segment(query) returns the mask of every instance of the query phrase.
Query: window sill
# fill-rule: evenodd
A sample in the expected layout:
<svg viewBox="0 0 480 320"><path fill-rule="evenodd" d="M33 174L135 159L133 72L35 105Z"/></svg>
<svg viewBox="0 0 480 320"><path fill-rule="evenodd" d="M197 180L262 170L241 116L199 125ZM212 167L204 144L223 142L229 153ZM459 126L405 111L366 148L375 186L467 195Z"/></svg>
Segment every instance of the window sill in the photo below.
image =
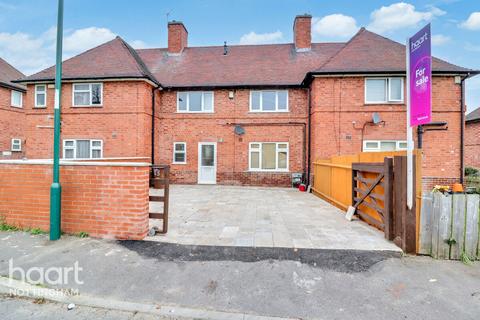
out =
<svg viewBox="0 0 480 320"><path fill-rule="evenodd" d="M34 106L33 109L47 109L47 106Z"/></svg>
<svg viewBox="0 0 480 320"><path fill-rule="evenodd" d="M11 105L12 108L21 109L23 109L23 106L19 106Z"/></svg>
<svg viewBox="0 0 480 320"><path fill-rule="evenodd" d="M22 152L22 150L10 150L10 152Z"/></svg>
<svg viewBox="0 0 480 320"><path fill-rule="evenodd" d="M364 105L367 106L384 105L405 105L405 102L403 101L389 101L385 102L364 102Z"/></svg>
<svg viewBox="0 0 480 320"><path fill-rule="evenodd" d="M186 162L172 162L172 165L185 165L188 163Z"/></svg>
<svg viewBox="0 0 480 320"><path fill-rule="evenodd" d="M249 169L248 172L261 173L288 173L291 171L287 170L259 170Z"/></svg>
<svg viewBox="0 0 480 320"><path fill-rule="evenodd" d="M177 110L176 114L214 114L214 112L212 111L179 111Z"/></svg>
<svg viewBox="0 0 480 320"><path fill-rule="evenodd" d="M260 114L265 113L269 114L274 113L287 113L291 112L288 110L282 111L284 110L280 111L274 110L276 111L250 111L247 113L254 114Z"/></svg>
<svg viewBox="0 0 480 320"><path fill-rule="evenodd" d="M101 108L104 106L102 105L72 105L71 108Z"/></svg>

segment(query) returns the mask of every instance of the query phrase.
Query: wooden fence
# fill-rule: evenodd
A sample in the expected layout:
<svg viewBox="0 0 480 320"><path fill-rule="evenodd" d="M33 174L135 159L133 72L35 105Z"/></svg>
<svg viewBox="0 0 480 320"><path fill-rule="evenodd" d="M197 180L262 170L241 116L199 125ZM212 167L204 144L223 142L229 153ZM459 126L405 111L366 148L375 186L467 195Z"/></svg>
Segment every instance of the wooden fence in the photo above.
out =
<svg viewBox="0 0 480 320"><path fill-rule="evenodd" d="M353 180L353 176L352 163L383 163L386 157L398 159L397 163L394 162L394 171L403 172L397 180L399 185L405 186L395 188L395 198L406 200L406 175L404 176L406 169L406 161L400 161L400 159L405 159L406 152L380 152L360 153L355 155L337 156L324 160L318 160L313 163L313 182L312 191L316 195L345 211L353 204L355 195L352 196L352 189L357 182ZM393 223L394 227L393 232L387 232L386 235L390 240L392 235L395 243L399 246L406 252L413 253L418 252L418 238L420 219L420 212L422 195L421 176L421 153L417 149L414 153L415 157L415 169L416 175L415 186L416 194L415 211L406 210L406 206L403 206L404 201L395 200L395 210L398 214L395 215ZM374 211L378 212L378 210L372 209L371 201L365 205L363 210L360 206L360 210L370 215L374 219L384 222L380 217L376 216ZM382 197L384 191L381 185L374 190L377 196ZM381 201L375 205L383 209L384 203ZM367 174L364 178L371 179L376 176ZM378 227L378 224L372 223L368 218L364 220ZM392 231L392 224L389 230Z"/></svg>
<svg viewBox="0 0 480 320"><path fill-rule="evenodd" d="M325 200L346 211L352 203L352 163L359 163L384 162L384 157L405 156L406 154L405 150L400 152L364 152L354 155L336 156L329 159L316 160L313 164L313 184L312 189L314 193ZM416 149L415 154L417 155L416 168L417 178L416 180L417 200L421 200L421 155Z"/></svg>
<svg viewBox="0 0 480 320"><path fill-rule="evenodd" d="M476 194L444 194L437 192L436 193L425 195L422 202L421 218L419 240L419 253L429 255L435 258L444 259L464 260L467 258L471 260L480 259L479 226L480 214L479 209L480 199L480 195Z"/></svg>

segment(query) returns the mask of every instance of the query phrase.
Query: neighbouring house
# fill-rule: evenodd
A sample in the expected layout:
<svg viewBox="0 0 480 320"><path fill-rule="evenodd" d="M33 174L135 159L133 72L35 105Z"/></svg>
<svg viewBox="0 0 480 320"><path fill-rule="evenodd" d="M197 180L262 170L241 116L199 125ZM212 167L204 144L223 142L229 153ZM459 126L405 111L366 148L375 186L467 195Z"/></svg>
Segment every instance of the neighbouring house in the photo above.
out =
<svg viewBox="0 0 480 320"><path fill-rule="evenodd" d="M480 107L469 113L466 117L465 142L465 165L468 166L478 168L480 169Z"/></svg>
<svg viewBox="0 0 480 320"><path fill-rule="evenodd" d="M293 28L293 43L265 45L227 45L200 47L188 47L188 31L183 23L176 21L168 23L168 48L134 50L119 37L65 61L63 67L62 106L62 154L64 159L135 158L150 158L153 163L171 164L172 180L178 183L206 183L290 186L293 174L298 174L308 181L311 164L315 159L367 151L405 150L405 46L362 28L347 43L311 43L311 15L302 15L295 18ZM463 179L463 104L464 80L478 72L433 58L433 121L447 123L445 131L429 131L422 134L424 189L438 183L454 183ZM27 86L25 101L26 119L25 124L26 154L28 158L51 158L53 134L49 128L53 123L54 66L16 82ZM373 123L372 118L375 113L378 124Z"/></svg>
<svg viewBox="0 0 480 320"><path fill-rule="evenodd" d="M11 81L25 76L24 75L0 57L0 146L0 159L12 159L21 158L24 154L24 144L26 136L24 129L24 123L25 115L23 107L23 101L26 88L22 85Z"/></svg>

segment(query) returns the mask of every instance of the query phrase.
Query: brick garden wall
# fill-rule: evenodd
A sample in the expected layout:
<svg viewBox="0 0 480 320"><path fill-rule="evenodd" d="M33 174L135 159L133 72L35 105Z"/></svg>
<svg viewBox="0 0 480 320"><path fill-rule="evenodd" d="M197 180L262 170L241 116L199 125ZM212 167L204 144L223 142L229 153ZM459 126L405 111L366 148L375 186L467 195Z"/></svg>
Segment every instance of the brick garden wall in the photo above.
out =
<svg viewBox="0 0 480 320"><path fill-rule="evenodd" d="M176 113L177 91L163 91L157 105L159 119L157 131L158 143L157 163L171 165L171 182L176 183L197 183L198 175L198 142L217 142L217 183L222 184L249 185L266 185L287 186L291 185L291 172L303 173L304 145L303 128L307 121L308 106L307 89L289 89L289 112L283 113L255 113L249 112L249 100L250 90L244 89L234 90L234 99L228 97L229 90L214 90L214 113ZM249 172L249 146L249 142L289 142L289 172ZM187 142L187 164L173 164L173 142ZM244 124L245 134L240 136L235 134L233 122Z"/></svg>
<svg viewBox="0 0 480 320"><path fill-rule="evenodd" d="M466 123L465 136L465 165L473 167L480 168L480 121L472 122Z"/></svg>
<svg viewBox="0 0 480 320"><path fill-rule="evenodd" d="M365 122L371 121L373 111L377 112L385 122L385 126L367 126L364 133L364 140L406 140L405 120L406 114L404 104L364 104L364 77L340 77L338 78L316 78L312 85L312 160L326 158L336 155L356 154L362 151L362 127ZM433 185L446 181L450 183L459 182L461 172L460 167L461 94L460 85L454 83L454 77L433 77L433 121L448 121L448 131L431 131L424 134L423 145L422 174L424 178L424 190L428 189ZM414 139L417 140L417 135L414 131Z"/></svg>
<svg viewBox="0 0 480 320"><path fill-rule="evenodd" d="M18 159L23 157L25 148L24 144L25 142L25 135L23 129L23 127L25 120L24 108L16 108L11 106L11 90L0 86L0 159ZM3 155L3 151L9 153L11 150L11 138L18 138L22 140L22 152L13 152L9 155Z"/></svg>
<svg viewBox="0 0 480 320"><path fill-rule="evenodd" d="M62 203L62 231L69 233L87 232L92 237L123 239L143 239L148 231L149 189L149 169L148 165L136 163L117 163L113 164L79 163L73 164L61 165ZM18 161L0 162L0 218L5 219L6 223L24 228L39 228L45 231L49 229L49 202L50 186L52 179L52 168L48 161Z"/></svg>

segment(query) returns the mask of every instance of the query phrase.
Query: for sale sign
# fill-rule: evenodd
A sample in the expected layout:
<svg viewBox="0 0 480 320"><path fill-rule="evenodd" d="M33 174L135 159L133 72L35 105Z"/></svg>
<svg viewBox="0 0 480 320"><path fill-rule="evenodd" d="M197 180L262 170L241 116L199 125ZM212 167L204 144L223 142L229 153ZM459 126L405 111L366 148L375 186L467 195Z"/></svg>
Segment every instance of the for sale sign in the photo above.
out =
<svg viewBox="0 0 480 320"><path fill-rule="evenodd" d="M409 85L410 93L410 126L414 126L424 124L431 122L431 100L432 74L431 43L431 32L430 23L409 39L409 71L410 81Z"/></svg>

